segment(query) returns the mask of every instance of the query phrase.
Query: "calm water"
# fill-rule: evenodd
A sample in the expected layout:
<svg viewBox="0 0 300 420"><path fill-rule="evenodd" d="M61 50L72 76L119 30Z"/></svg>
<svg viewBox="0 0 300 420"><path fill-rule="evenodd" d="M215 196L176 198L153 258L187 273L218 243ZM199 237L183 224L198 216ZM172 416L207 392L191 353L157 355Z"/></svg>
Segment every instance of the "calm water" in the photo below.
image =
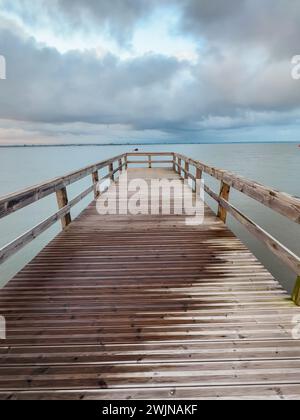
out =
<svg viewBox="0 0 300 420"><path fill-rule="evenodd" d="M300 166L300 149L295 144L279 145L262 144L256 145L238 145L166 145L138 147L142 151L177 151L209 164L233 171L246 177L283 191L300 196L299 170ZM134 149L134 146L99 146L93 147L35 148L0 148L0 196L70 172L84 166ZM300 255L300 227L261 205L237 192L233 192L231 198L234 204L297 254ZM0 246L6 244L56 211L55 197L49 197L0 221ZM229 222L230 226L235 233L255 254L278 279L287 290L291 291L296 276L284 266L261 244L250 236L243 228L230 218ZM39 252L41 248L59 232L59 223L6 263L0 267L0 286L4 284L29 261ZM81 192L88 184L90 180L83 180L69 188L71 198ZM83 207L91 200L89 198L73 211L73 217L79 214ZM213 180L206 181L217 190L218 186ZM217 208L213 203L212 207Z"/></svg>

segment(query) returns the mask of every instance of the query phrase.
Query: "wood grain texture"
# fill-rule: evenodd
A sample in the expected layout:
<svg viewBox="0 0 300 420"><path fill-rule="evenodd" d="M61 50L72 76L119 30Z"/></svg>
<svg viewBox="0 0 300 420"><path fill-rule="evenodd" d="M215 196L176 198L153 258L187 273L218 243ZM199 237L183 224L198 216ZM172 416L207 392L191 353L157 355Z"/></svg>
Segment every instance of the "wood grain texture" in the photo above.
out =
<svg viewBox="0 0 300 420"><path fill-rule="evenodd" d="M300 313L287 294L255 257L206 206L204 224L197 226L187 226L184 215L123 215L99 216L93 203L70 226L57 237L0 291L1 314L7 319L7 340L0 342L0 399L15 400L50 399L54 400L171 399L266 399L274 400L300 399L300 341L292 339L293 318ZM128 169L129 179L144 178L149 185L156 178L180 179L172 169Z"/></svg>
<svg viewBox="0 0 300 420"><path fill-rule="evenodd" d="M214 178L223 182L231 187L275 211L280 214L293 221L300 224L300 198L281 192L240 176L228 171L211 167L203 163L179 154L175 154L180 160L184 160L188 162Z"/></svg>
<svg viewBox="0 0 300 420"><path fill-rule="evenodd" d="M68 202L68 197L66 188L61 188L63 189L59 190L56 192L57 202L59 210L63 209L64 207L68 206L69 200ZM65 229L72 223L70 211L69 213L65 214L61 219L62 228Z"/></svg>
<svg viewBox="0 0 300 420"><path fill-rule="evenodd" d="M229 213L240 223L254 236L260 241L265 244L268 249L275 255L285 264L291 268L297 275L300 274L300 258L282 244L275 238L258 225L252 220L244 214L223 198L212 191L209 187L205 185L204 188L205 192L210 195L213 199L217 201L221 207Z"/></svg>
<svg viewBox="0 0 300 420"><path fill-rule="evenodd" d="M18 192L10 194L0 198L0 219L9 215L19 210L68 186L84 178L101 169L105 168L110 164L121 158L125 155L121 155L105 161L103 161L98 163L84 168L61 177L56 178Z"/></svg>
<svg viewBox="0 0 300 420"><path fill-rule="evenodd" d="M220 197L222 199L227 201L229 200L230 192L230 186L223 182L221 182ZM223 207L222 204L219 204L218 211L218 216L225 224L227 220L227 212L226 208Z"/></svg>

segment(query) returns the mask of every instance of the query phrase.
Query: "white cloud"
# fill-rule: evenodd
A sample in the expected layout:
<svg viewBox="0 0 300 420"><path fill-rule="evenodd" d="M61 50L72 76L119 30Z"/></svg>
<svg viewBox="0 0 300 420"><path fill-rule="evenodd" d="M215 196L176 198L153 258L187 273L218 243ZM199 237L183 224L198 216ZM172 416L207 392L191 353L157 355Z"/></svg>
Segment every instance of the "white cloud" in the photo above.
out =
<svg viewBox="0 0 300 420"><path fill-rule="evenodd" d="M291 78L291 58L298 53L300 5L292 0L120 0L108 1L54 0L50 2L42 0L0 0L0 53L7 59L8 79L0 85L0 120L18 121L15 127L2 125L1 140L10 138L18 142L23 133L25 139L38 137L45 141L74 141L81 131L91 139L112 135L112 139L132 134L138 138L157 136L168 139L180 137L188 138L190 131L224 130L267 125L299 125L300 84Z"/></svg>

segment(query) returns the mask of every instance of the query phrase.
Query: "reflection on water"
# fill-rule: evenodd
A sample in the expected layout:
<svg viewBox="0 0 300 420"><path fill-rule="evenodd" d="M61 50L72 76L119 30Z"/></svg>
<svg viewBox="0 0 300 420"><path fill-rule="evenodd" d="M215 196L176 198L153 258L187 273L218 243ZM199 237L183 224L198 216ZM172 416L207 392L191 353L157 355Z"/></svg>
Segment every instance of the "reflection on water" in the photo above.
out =
<svg viewBox="0 0 300 420"><path fill-rule="evenodd" d="M296 144L232 144L228 145L172 145L138 146L140 151L175 151L220 168L230 170L246 177L283 191L300 196L299 170L300 166L300 150ZM79 168L125 152L133 151L136 146L101 146L97 147L30 148L0 148L0 196L69 172ZM230 201L300 256L300 243L299 239L300 227L254 201L237 192L233 192ZM55 197L49 197L5 219L0 221L0 246L7 243L51 214L56 211ZM260 243L251 236L237 223L229 217L229 224L232 229L246 244L276 277L287 290L291 290L296 276L284 266ZM4 284L52 238L59 232L59 223L0 268L0 285ZM89 186L90 179L86 179L75 184L69 188L70 199ZM77 215L93 197L87 199L73 210L73 217ZM219 185L212 179L206 177L208 183L218 192ZM210 202L214 209L216 204Z"/></svg>

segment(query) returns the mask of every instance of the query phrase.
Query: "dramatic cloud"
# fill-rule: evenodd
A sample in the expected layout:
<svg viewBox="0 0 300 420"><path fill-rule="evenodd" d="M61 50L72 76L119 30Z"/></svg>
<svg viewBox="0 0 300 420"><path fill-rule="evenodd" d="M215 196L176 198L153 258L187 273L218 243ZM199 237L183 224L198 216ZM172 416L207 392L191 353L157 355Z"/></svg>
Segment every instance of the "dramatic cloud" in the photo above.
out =
<svg viewBox="0 0 300 420"><path fill-rule="evenodd" d="M250 49L264 49L273 57L285 57L289 59L299 50L300 30L300 3L296 0L219 0L215 1L209 0L181 0L177 3L182 5L182 18L180 22L181 29L186 33L205 38L209 47L217 46L241 49L246 52Z"/></svg>
<svg viewBox="0 0 300 420"><path fill-rule="evenodd" d="M87 32L95 30L109 33L111 36L116 38L118 42L125 43L130 40L136 26L142 19L147 19L153 10L153 8L159 4L158 0L71 0L13 0L1 0L0 4L10 13L14 13L21 18L21 20L30 26L39 26L42 24L47 23L58 30L71 32L81 30Z"/></svg>
<svg viewBox="0 0 300 420"><path fill-rule="evenodd" d="M23 40L7 31L2 31L0 38L0 49L6 57L8 69L7 82L1 85L0 108L2 118L46 122L74 122L79 121L103 124L123 123L142 126L154 124L163 117L161 113L165 105L164 100L171 104L175 79L180 77L185 65L175 59L156 55L149 55L129 60L122 61L114 56L108 55L103 58L98 58L91 52L82 53L76 52L61 54L51 48L39 48L33 40Z"/></svg>
<svg viewBox="0 0 300 420"><path fill-rule="evenodd" d="M52 0L22 0L11 2L0 0L3 12L0 16L0 54L5 57L7 64L7 80L0 82L0 128L13 138L19 137L18 127L13 131L12 122L16 121L28 133L44 133L45 139L70 135L77 136L81 131L91 137L110 132L105 127L115 127L118 137L124 131L124 138L128 138L130 131L137 137L145 138L145 131L150 140L152 135L170 138L197 136L210 130L224 130L264 126L298 126L300 111L300 83L291 78L291 57L300 53L300 4L293 0L136 0ZM138 30L155 12L157 16L173 15L169 30L170 36L180 36L198 48L196 57L179 59L167 45L165 54L155 52L156 44L151 45L152 53L136 55L130 54L131 45ZM100 53L98 48L91 48L87 42L85 48L78 48L76 43L65 52L53 47L49 33L64 35L72 46L72 37L89 32L102 39L103 33L115 40L127 54L119 55L116 51ZM149 42L157 27L152 23L146 38ZM42 34L43 25L48 31L41 44L38 34Z"/></svg>

